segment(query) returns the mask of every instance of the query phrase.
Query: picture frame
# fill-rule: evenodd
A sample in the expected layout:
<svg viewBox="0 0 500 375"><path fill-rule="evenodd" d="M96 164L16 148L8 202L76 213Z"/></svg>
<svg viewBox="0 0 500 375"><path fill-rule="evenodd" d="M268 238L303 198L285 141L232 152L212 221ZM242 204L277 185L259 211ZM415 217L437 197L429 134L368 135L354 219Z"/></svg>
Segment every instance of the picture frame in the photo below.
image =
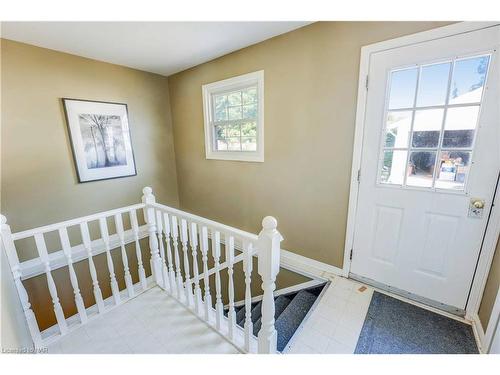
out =
<svg viewBox="0 0 500 375"><path fill-rule="evenodd" d="M132 146L127 104L110 102L66 98L62 99L75 166L79 183L126 177L137 175L134 153Z"/></svg>

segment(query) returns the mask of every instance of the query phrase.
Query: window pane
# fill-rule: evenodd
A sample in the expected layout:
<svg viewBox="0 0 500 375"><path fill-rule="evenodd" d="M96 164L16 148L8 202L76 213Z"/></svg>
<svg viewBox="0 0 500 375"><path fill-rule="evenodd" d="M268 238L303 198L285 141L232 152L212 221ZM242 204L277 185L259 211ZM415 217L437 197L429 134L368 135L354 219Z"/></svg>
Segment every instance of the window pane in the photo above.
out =
<svg viewBox="0 0 500 375"><path fill-rule="evenodd" d="M256 138L254 137L242 137L241 140L241 146L243 151L256 151L257 149L257 145Z"/></svg>
<svg viewBox="0 0 500 375"><path fill-rule="evenodd" d="M466 177L469 171L471 154L470 152L456 151L442 151L440 157L438 174L437 172L435 187L443 189L463 190Z"/></svg>
<svg viewBox="0 0 500 375"><path fill-rule="evenodd" d="M386 126L385 147L390 147L403 148L407 147L409 134L411 123L412 111L403 111L399 112L388 112Z"/></svg>
<svg viewBox="0 0 500 375"><path fill-rule="evenodd" d="M245 90L242 92L243 100L243 104L253 103L257 101L257 88L253 87L255 88L249 88Z"/></svg>
<svg viewBox="0 0 500 375"><path fill-rule="evenodd" d="M225 95L216 95L215 98L215 121L226 121L227 119L227 109L226 111L227 105L227 96Z"/></svg>
<svg viewBox="0 0 500 375"><path fill-rule="evenodd" d="M439 140L442 124L444 109L431 109L429 110L424 110L416 111L413 129L412 147L437 147L439 143Z"/></svg>
<svg viewBox="0 0 500 375"><path fill-rule="evenodd" d="M451 68L451 63L443 63L424 66L421 68L420 79L417 98L417 106L432 106L445 104L448 85L450 66Z"/></svg>
<svg viewBox="0 0 500 375"><path fill-rule="evenodd" d="M231 151L241 151L240 140L239 136L238 138L229 138L227 139L228 143L228 150Z"/></svg>
<svg viewBox="0 0 500 375"><path fill-rule="evenodd" d="M244 105L243 108L243 118L248 119L253 119L257 118L257 104L252 104L248 105Z"/></svg>
<svg viewBox="0 0 500 375"><path fill-rule="evenodd" d="M395 150L385 150L383 156L382 167L380 175L380 183L403 185L405 167L407 155L407 151Z"/></svg>
<svg viewBox="0 0 500 375"><path fill-rule="evenodd" d="M489 56L483 56L479 57L471 58L456 61L455 63L451 87L450 88L450 104L474 103L481 101L483 90L489 63Z"/></svg>
<svg viewBox="0 0 500 375"><path fill-rule="evenodd" d="M240 126L239 124L231 124L226 126L226 136L229 137L239 137L241 133Z"/></svg>
<svg viewBox="0 0 500 375"><path fill-rule="evenodd" d="M217 139L216 142L216 149L219 151L226 151L228 149L228 145L226 139L224 138L220 139Z"/></svg>
<svg viewBox="0 0 500 375"><path fill-rule="evenodd" d="M443 147L471 147L473 140L479 112L479 106L469 106L467 107L449 108L447 113L443 142Z"/></svg>
<svg viewBox="0 0 500 375"><path fill-rule="evenodd" d="M432 183L436 157L436 152L422 151L412 151L410 155L407 172L407 185L410 186L427 187L431 187Z"/></svg>
<svg viewBox="0 0 500 375"><path fill-rule="evenodd" d="M228 94L228 102L230 106L241 105L241 95L242 95L241 91L236 91L238 92L235 92Z"/></svg>
<svg viewBox="0 0 500 375"><path fill-rule="evenodd" d="M241 135L244 136L250 136L255 137L257 134L257 126L256 122L249 122L241 125Z"/></svg>
<svg viewBox="0 0 500 375"><path fill-rule="evenodd" d="M215 137L216 139L223 138L226 136L226 127L224 126L215 126Z"/></svg>
<svg viewBox="0 0 500 375"><path fill-rule="evenodd" d="M241 106L236 106L238 107L228 107L228 120L237 120L242 118L242 113Z"/></svg>
<svg viewBox="0 0 500 375"><path fill-rule="evenodd" d="M391 72L391 82L389 102L389 109L406 108L413 107L414 101L418 68L416 68L402 70Z"/></svg>

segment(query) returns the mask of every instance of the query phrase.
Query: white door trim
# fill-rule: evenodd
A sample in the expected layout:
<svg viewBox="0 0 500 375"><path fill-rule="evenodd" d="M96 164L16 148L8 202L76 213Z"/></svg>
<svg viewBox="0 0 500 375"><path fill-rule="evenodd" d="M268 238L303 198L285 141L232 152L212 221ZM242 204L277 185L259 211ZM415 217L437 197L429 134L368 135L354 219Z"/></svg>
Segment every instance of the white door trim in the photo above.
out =
<svg viewBox="0 0 500 375"><path fill-rule="evenodd" d="M365 46L361 48L360 66L358 88L358 96L356 113L355 130L351 175L350 192L343 267L343 276L347 277L350 271L351 263L351 252L353 248L358 196L359 180L363 178L359 173L361 165L363 134L364 130L367 93L369 83L368 76L370 61L370 56L374 53L432 40L492 27L500 24L499 22L462 22L454 24ZM477 314L482 295L492 260L500 228L500 209L492 209L489 224L487 228L468 302L466 308L466 317L470 319ZM500 203L498 192L493 206L499 207Z"/></svg>

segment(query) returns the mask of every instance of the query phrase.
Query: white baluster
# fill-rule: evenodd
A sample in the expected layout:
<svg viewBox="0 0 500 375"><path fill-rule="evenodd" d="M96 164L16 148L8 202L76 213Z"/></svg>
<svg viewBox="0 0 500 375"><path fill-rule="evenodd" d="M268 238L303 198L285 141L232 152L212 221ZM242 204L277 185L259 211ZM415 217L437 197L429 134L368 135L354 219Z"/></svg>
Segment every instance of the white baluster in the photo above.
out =
<svg viewBox="0 0 500 375"><path fill-rule="evenodd" d="M190 277L190 269L188 255L188 234L187 223L185 219L181 219L181 240L183 253L184 273L185 281L184 286L185 290L186 302L187 306L192 306L193 300L192 287L192 283Z"/></svg>
<svg viewBox="0 0 500 375"><path fill-rule="evenodd" d="M149 236L149 244L151 255L151 261L150 259L152 274L154 279L157 285L163 286L162 272L161 270L162 266L160 257L159 252L158 241L156 233L155 212L155 208L148 206L156 202L155 198L150 187L144 187L143 192L142 202L147 205L144 210L145 216L145 220L147 224Z"/></svg>
<svg viewBox="0 0 500 375"><path fill-rule="evenodd" d="M195 311L198 316L200 313L200 309L202 300L201 293L198 265L197 253L198 241L197 227L196 223L192 222L190 226L190 241L192 254L193 264L194 289L194 299Z"/></svg>
<svg viewBox="0 0 500 375"><path fill-rule="evenodd" d="M135 295L131 273L130 274L128 259L125 246L125 242L123 222L121 213L117 213L114 217L117 235L118 235L120 243L121 254L122 260L124 267L124 277L129 298L133 298Z"/></svg>
<svg viewBox="0 0 500 375"><path fill-rule="evenodd" d="M120 304L121 300L118 286L114 270L114 267L110 251L109 239L109 235L106 218L100 218L99 221L101 236L105 246L106 256L108 269L110 274L110 280L112 293L114 301L116 305Z"/></svg>
<svg viewBox="0 0 500 375"><path fill-rule="evenodd" d="M176 280L176 296L180 301L183 295L182 293L183 287L180 263L178 244L178 228L177 217L172 215L171 218L172 222L171 227L172 239L174 247L174 258L175 262Z"/></svg>
<svg viewBox="0 0 500 375"><path fill-rule="evenodd" d="M210 309L212 308L212 304L210 291L208 269L208 231L207 227L203 226L201 232L201 247L203 267L204 281L204 299L205 315L205 319L208 323L210 315Z"/></svg>
<svg viewBox="0 0 500 375"><path fill-rule="evenodd" d="M36 348L42 347L42 340L39 328L34 314L31 307L27 293L21 280L21 272L17 252L13 241L10 227L7 223L6 216L0 215L1 225L1 241L6 252L7 257L12 273L14 281L21 304L27 323L29 331Z"/></svg>
<svg viewBox="0 0 500 375"><path fill-rule="evenodd" d="M70 279L71 284L74 292L74 296L75 302L80 319L81 323L84 323L88 320L84 303L83 299L81 295L79 287L76 273L74 269L71 251L71 245L69 240L67 231L66 227L58 229L60 239L64 254L67 260Z"/></svg>
<svg viewBox="0 0 500 375"><path fill-rule="evenodd" d="M97 273L93 259L90 236L87 222L82 222L84 223L80 223L80 228L82 239L83 245L87 253L88 258L89 266L93 287L93 291L95 299L98 309L99 313L104 313L104 304L100 287L98 282Z"/></svg>
<svg viewBox="0 0 500 375"><path fill-rule="evenodd" d="M170 293L173 295L177 287L176 285L175 274L173 266L172 254L170 241L171 231L169 216L167 213L163 213L163 228L165 236L166 248L167 261L168 271L168 275L170 283L170 288L171 286Z"/></svg>
<svg viewBox="0 0 500 375"><path fill-rule="evenodd" d="M251 318L251 275L253 267L253 261L252 256L253 248L252 244L247 241L244 241L243 248L244 257L243 262L245 277L245 320L244 324L245 340L245 349L248 353L250 350L250 341L253 334L253 324Z"/></svg>
<svg viewBox="0 0 500 375"><path fill-rule="evenodd" d="M136 255L138 262L138 272L142 290L147 290L147 282L146 277L145 270L143 265L142 254L139 241L139 229L137 217L135 210L131 210L129 213L131 223L131 227L133 232L135 243Z"/></svg>
<svg viewBox="0 0 500 375"><path fill-rule="evenodd" d="M263 298L262 301L262 315L261 319L262 325L258 335L258 353L276 353L277 347L277 332L275 328L275 309L273 293L276 287L275 283L276 277L279 272L280 262L280 244L283 238L277 229L277 220L270 216L263 218L262 224L263 228L259 235L258 246L258 272L262 279Z"/></svg>
<svg viewBox="0 0 500 375"><path fill-rule="evenodd" d="M45 269L49 292L51 296L54 310L56 318L60 331L62 335L66 334L68 331L67 325L61 305L58 297L57 290L55 283L51 274L51 270L50 265L49 258L43 234L38 232L34 237L38 252Z"/></svg>
<svg viewBox="0 0 500 375"><path fill-rule="evenodd" d="M220 244L220 232L212 229L212 254L214 259L215 265L215 273L216 295L216 302L215 306L216 312L216 328L220 331L223 314L223 307L221 291L220 266L220 257L221 253Z"/></svg>
<svg viewBox="0 0 500 375"><path fill-rule="evenodd" d="M234 337L234 333L236 328L236 317L234 305L234 282L233 278L234 256L234 237L226 233L225 238L226 260L228 267L228 294L229 300L228 323L228 336L231 341Z"/></svg>
<svg viewBox="0 0 500 375"><path fill-rule="evenodd" d="M172 292L171 286L169 280L167 265L166 266L165 251L163 241L163 231L162 212L158 210L156 212L156 223L157 231L159 242L160 255L162 263L162 277L164 282L164 286L165 290L169 290ZM166 239L168 242L168 237Z"/></svg>

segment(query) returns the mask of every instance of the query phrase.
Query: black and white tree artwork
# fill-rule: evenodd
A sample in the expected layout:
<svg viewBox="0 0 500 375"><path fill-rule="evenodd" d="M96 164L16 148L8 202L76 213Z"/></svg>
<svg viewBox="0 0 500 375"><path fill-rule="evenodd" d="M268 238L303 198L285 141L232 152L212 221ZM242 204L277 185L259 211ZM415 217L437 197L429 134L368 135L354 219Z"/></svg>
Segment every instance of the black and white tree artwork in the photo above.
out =
<svg viewBox="0 0 500 375"><path fill-rule="evenodd" d="M79 121L84 147L87 165L88 169L95 168L102 168L115 166L126 165L127 163L124 140L120 117L115 115L83 114L79 114Z"/></svg>
<svg viewBox="0 0 500 375"><path fill-rule="evenodd" d="M127 105L122 103L101 102L89 100L69 99L64 98L63 100L74 160L79 182L85 182L137 175L132 145L128 117Z"/></svg>

